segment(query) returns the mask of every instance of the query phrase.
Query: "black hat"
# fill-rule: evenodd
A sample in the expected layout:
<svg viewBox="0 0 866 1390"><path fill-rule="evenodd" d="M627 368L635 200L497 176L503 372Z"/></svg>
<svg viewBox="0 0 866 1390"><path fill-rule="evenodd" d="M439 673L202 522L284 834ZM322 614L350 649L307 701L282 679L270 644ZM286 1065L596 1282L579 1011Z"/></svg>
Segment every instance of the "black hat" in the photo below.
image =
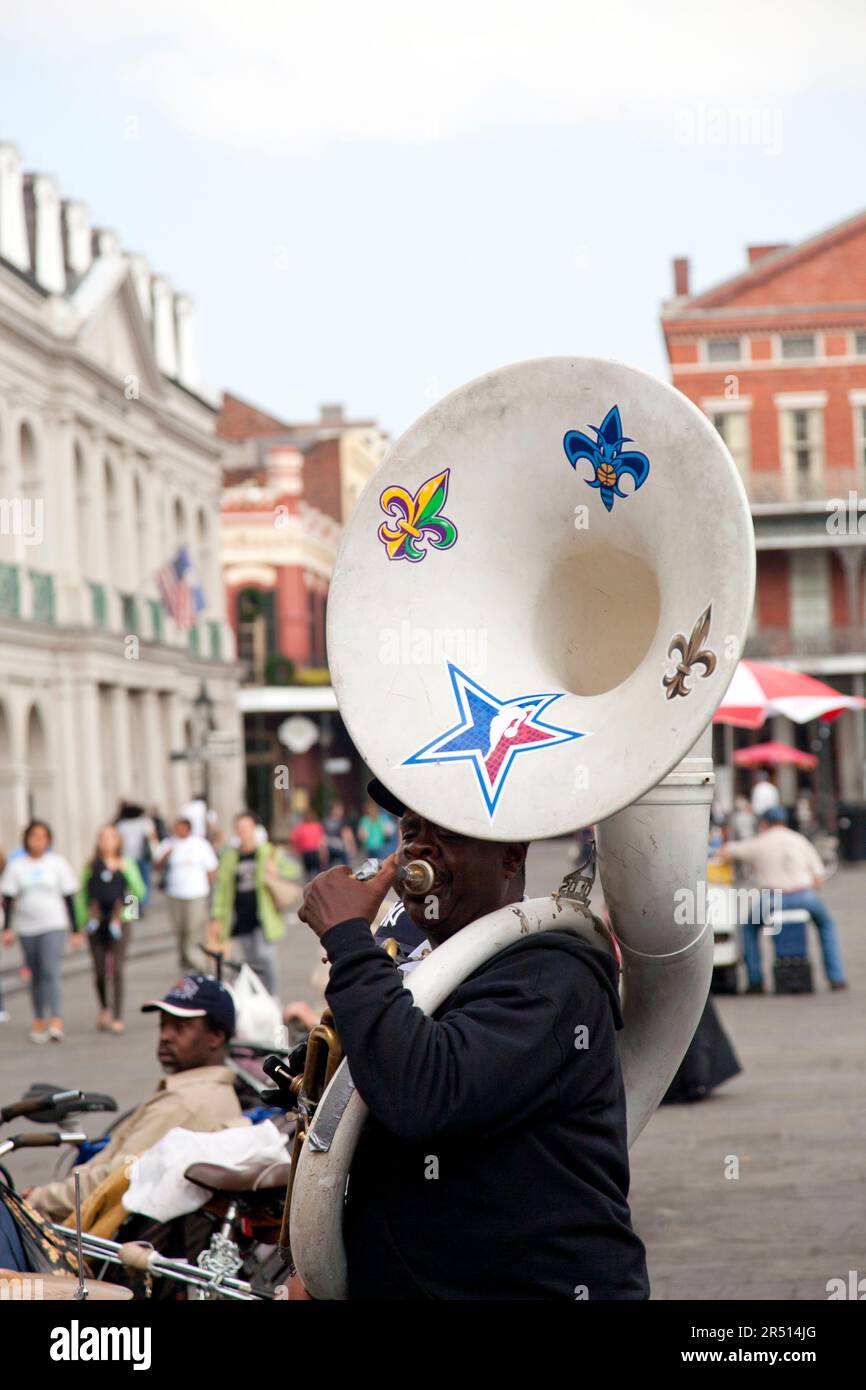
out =
<svg viewBox="0 0 866 1390"><path fill-rule="evenodd" d="M390 792L377 778L373 778L367 785L367 792L371 799L380 807L398 818L406 812L406 805Z"/></svg>
<svg viewBox="0 0 866 1390"><path fill-rule="evenodd" d="M210 977L196 974L186 976L176 982L162 999L149 1001L142 1005L142 1012L159 1011L180 1017L206 1017L230 1038L235 1031L235 1007L231 994L224 984Z"/></svg>

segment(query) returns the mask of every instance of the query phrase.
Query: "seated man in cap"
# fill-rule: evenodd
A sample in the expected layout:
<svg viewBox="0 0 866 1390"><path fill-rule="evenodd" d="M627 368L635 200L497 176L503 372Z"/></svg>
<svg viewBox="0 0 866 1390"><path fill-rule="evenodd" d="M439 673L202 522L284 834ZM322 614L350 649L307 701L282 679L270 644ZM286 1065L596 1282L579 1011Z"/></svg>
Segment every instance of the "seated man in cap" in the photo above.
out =
<svg viewBox="0 0 866 1390"><path fill-rule="evenodd" d="M824 881L824 865L816 849L806 837L788 827L786 810L778 805L770 805L759 814L759 834L742 840L728 842L721 846L720 856L744 864L755 887L764 892L779 894L778 910L803 909L809 914L819 934L825 972L831 990L839 991L847 988L834 919L818 895ZM756 910L744 928L744 952L748 981L747 994L762 994L764 989L759 939L761 912Z"/></svg>
<svg viewBox="0 0 866 1390"><path fill-rule="evenodd" d="M646 1299L649 1295L644 1248L631 1226L624 1089L614 1034L622 1025L613 957L562 931L528 936L479 967L430 1018L417 1009L389 958L372 937L370 925L389 887L400 895L416 936L426 936L433 950L470 923L522 898L527 845L474 839L450 832L400 804L376 781L370 792L400 816L400 848L373 879L357 881L345 866L328 870L308 885L299 915L319 937L332 965L326 994L355 1084L370 1113L352 1164L344 1223L350 1300ZM430 862L435 878L426 898L410 897L395 879L398 866L419 858Z"/></svg>
<svg viewBox="0 0 866 1390"><path fill-rule="evenodd" d="M138 1156L177 1126L196 1131L214 1131L239 1122L242 1117L231 1070L225 1064L226 1047L235 1030L235 1007L227 988L216 980L200 975L188 975L177 982L163 998L143 1004L142 1012L159 1012L158 1061L167 1074L158 1084L152 1096L115 1130L107 1146L79 1169L82 1203L116 1170ZM36 1187L26 1194L28 1202L51 1220L64 1219L74 1206L74 1177Z"/></svg>

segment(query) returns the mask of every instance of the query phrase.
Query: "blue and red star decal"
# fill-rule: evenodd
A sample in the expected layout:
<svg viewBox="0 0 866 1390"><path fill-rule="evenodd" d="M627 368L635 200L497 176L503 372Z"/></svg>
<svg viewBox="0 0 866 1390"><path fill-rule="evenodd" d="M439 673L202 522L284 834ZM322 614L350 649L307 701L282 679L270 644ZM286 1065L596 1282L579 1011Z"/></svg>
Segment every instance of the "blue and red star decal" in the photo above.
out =
<svg viewBox="0 0 866 1390"><path fill-rule="evenodd" d="M468 760L472 764L489 814L492 818L514 759L519 755L553 747L583 737L582 731L564 729L544 721L542 717L552 704L562 697L562 692L533 694L502 698L487 690L449 661L448 668L459 716L458 723L404 760L403 766Z"/></svg>

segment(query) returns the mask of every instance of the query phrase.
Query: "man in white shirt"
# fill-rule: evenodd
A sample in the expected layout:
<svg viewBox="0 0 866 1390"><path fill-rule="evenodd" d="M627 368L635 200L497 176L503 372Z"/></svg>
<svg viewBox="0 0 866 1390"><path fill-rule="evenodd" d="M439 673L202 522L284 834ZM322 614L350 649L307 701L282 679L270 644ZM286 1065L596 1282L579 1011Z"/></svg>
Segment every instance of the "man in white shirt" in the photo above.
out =
<svg viewBox="0 0 866 1390"><path fill-rule="evenodd" d="M720 849L721 857L743 862L755 887L764 890L774 890L781 894L781 909L806 909L819 934L825 972L832 991L847 988L834 920L816 892L824 882L824 865L811 843L802 835L787 827L785 810L778 805L769 807L761 814L759 835L725 844ZM744 949L750 994L764 992L758 939L759 922L744 925Z"/></svg>
<svg viewBox="0 0 866 1390"><path fill-rule="evenodd" d="M175 823L173 835L161 843L156 852L155 867L168 869L165 889L171 918L178 940L180 967L186 972L206 972L207 960L201 948L209 918L210 889L218 867L218 861L213 848L207 840L192 833L191 821L180 816Z"/></svg>
<svg viewBox="0 0 866 1390"><path fill-rule="evenodd" d="M780 804L780 796L777 788L770 779L767 771L761 770L756 773L756 778L751 795L751 807L756 818L760 820L765 811Z"/></svg>

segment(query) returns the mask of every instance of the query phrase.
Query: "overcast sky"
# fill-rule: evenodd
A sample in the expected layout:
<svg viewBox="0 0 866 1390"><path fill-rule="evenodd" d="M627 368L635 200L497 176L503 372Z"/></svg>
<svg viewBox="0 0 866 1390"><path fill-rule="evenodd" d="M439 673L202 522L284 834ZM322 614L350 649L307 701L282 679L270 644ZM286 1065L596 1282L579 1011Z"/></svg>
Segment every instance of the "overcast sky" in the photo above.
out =
<svg viewBox="0 0 866 1390"><path fill-rule="evenodd" d="M0 0L0 137L18 144L26 167L56 174L63 196L85 200L95 223L110 227L197 302L202 379L213 389L229 389L288 419L310 418L322 401L339 401L397 433L444 392L487 369L526 357L564 352L614 357L667 374L657 309L671 290L671 257L690 255L694 288L704 287L740 269L746 243L798 240L860 210L866 202L866 4L861 0L745 0L626 3L621 0L439 0L434 4L331 0L149 0L145 6L96 0L36 0L28 13L18 0Z"/></svg>

